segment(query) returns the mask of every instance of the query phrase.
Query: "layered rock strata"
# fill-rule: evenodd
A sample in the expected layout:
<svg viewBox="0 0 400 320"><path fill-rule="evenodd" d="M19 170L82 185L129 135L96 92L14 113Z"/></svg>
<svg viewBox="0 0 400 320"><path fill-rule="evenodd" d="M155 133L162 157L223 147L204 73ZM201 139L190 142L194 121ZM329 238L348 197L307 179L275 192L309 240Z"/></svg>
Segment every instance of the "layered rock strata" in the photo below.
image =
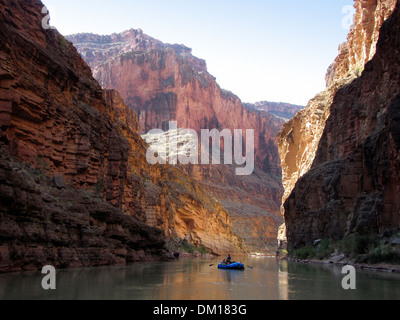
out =
<svg viewBox="0 0 400 320"><path fill-rule="evenodd" d="M128 216L134 217L133 223L143 223L161 230L168 237L189 237L195 244L204 246L214 253L242 251L242 240L233 234L227 211L194 181L178 169L167 166L149 166L145 156L147 146L138 133L139 123L136 112L127 106L116 91L104 91L92 76L90 69L71 44L55 30L42 28L43 16L42 12L43 4L39 1L20 1L0 0L0 7L0 125L0 141L15 162L27 164L32 170L37 170L54 179L58 186L80 190L108 203ZM2 180L9 196L19 188L12 183ZM8 200L0 205L4 215L11 214ZM145 227L144 230L151 230L158 235L158 230ZM25 237L25 246L29 246L29 237ZM28 213L22 210L21 220ZM154 247L159 250L159 239ZM56 246L50 241L48 246Z"/></svg>
<svg viewBox="0 0 400 320"><path fill-rule="evenodd" d="M57 268L98 266L105 265L123 265L130 262L168 259L165 238L162 231L148 226L124 214L121 210L102 200L93 193L65 186L61 178L51 179L39 170L18 162L9 153L5 145L0 145L0 272L9 272L39 269L46 265L51 265Z"/></svg>

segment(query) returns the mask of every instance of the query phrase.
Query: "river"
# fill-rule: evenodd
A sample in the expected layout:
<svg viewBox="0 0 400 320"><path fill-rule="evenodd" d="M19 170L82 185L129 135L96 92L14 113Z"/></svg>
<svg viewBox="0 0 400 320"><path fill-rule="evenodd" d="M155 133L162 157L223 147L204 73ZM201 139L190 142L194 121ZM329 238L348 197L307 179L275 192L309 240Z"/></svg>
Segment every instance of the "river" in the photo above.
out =
<svg viewBox="0 0 400 320"><path fill-rule="evenodd" d="M118 266L56 270L56 290L43 290L41 283L44 276L39 272L28 272L5 274L0 274L0 299L5 300L145 300L345 300L354 299L361 300L400 299L400 274L356 270L356 290L343 290L342 280L345 275L341 273L342 268L337 266L298 264L279 261L272 257L245 257L241 260L247 267L245 271L222 270L217 269L218 260L184 258L169 262L156 262L136 263L125 266Z"/></svg>

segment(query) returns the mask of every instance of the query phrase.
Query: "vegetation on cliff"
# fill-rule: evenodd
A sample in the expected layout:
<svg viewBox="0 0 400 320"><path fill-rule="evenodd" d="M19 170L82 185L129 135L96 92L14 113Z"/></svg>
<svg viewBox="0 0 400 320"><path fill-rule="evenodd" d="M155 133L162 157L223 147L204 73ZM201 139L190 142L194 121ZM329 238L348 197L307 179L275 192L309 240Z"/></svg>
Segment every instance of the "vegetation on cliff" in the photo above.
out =
<svg viewBox="0 0 400 320"><path fill-rule="evenodd" d="M339 263L337 262L345 263L347 262L373 264L384 263L400 265L400 230L394 230L383 235L378 235L367 232L364 234L352 234L338 241L333 241L326 238L315 241L314 246L307 246L296 249L292 247L289 248L288 257L297 260L318 260Z"/></svg>

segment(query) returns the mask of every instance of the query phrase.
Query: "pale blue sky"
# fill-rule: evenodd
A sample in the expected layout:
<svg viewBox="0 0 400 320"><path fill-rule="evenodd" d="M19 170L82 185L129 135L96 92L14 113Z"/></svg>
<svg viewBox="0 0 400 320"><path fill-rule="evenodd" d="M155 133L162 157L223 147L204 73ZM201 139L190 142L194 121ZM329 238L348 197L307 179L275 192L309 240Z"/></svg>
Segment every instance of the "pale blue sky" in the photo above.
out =
<svg viewBox="0 0 400 320"><path fill-rule="evenodd" d="M353 3L353 0L206 0L202 1L184 0L68 0L43 0L51 15L51 23L64 35L82 32L105 34L140 28L147 34L164 42L183 44L192 48L194 55L207 61L209 72L216 77L221 87L236 94L245 102L255 102L263 100L287 102L304 105L325 87L325 72L337 55L339 44L345 41L349 30L343 27L343 21L349 21L349 13L342 10Z"/></svg>

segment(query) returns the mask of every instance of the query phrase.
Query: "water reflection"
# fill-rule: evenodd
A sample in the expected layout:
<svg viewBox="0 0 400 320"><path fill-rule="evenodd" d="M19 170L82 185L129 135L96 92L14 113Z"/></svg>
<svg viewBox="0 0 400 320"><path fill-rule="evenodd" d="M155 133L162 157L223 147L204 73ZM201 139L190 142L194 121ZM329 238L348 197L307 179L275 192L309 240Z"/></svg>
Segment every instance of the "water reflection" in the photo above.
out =
<svg viewBox="0 0 400 320"><path fill-rule="evenodd" d="M40 272L32 272L0 275L0 299L64 299L77 300L81 299L110 300L245 300L340 299L400 299L400 275L357 271L357 290L344 291L341 285L342 276L341 268L329 266L294 264L272 258L246 258L241 261L248 267L244 271L228 270L218 270L217 265L218 261L201 259L182 259L172 262L138 263L122 267L107 267L61 270L57 270L57 291L44 291L41 287L42 276Z"/></svg>
<svg viewBox="0 0 400 320"><path fill-rule="evenodd" d="M281 261L278 263L279 269L279 296L280 300L288 300L289 298L289 289L288 291L289 285L289 279L288 266L288 262L286 261Z"/></svg>

